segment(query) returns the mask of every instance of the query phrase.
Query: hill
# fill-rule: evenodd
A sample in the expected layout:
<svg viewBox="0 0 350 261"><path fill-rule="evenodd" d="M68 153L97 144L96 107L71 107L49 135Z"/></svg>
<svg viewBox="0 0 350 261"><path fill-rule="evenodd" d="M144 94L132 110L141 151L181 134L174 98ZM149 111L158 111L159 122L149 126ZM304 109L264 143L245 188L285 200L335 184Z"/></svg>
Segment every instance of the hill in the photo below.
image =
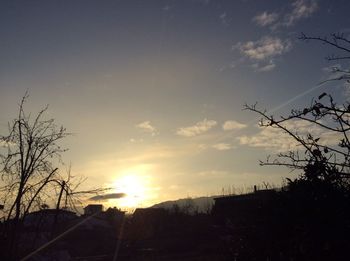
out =
<svg viewBox="0 0 350 261"><path fill-rule="evenodd" d="M162 208L170 210L177 208L178 210L190 213L198 212L201 213L209 213L214 203L214 196L209 197L187 198L185 198L176 200L166 201L151 206L151 208Z"/></svg>

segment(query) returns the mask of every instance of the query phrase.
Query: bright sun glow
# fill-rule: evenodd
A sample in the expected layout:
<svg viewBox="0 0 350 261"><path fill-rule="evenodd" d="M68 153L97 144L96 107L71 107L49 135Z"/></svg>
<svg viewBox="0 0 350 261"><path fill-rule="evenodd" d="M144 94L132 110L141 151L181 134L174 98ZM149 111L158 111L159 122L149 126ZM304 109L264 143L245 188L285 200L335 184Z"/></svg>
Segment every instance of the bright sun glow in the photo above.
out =
<svg viewBox="0 0 350 261"><path fill-rule="evenodd" d="M141 204L145 195L145 184L143 184L143 181L141 177L136 174L132 174L123 177L115 181L115 186L117 190L126 194L127 195L123 198L119 199L118 205L121 207L125 207L134 208Z"/></svg>
<svg viewBox="0 0 350 261"><path fill-rule="evenodd" d="M152 196L150 193L150 176L146 174L149 170L149 166L141 165L119 172L113 184L116 193L124 193L127 195L124 197L119 199L113 200L112 199L110 203L114 204L118 207L124 209L132 210L138 207L143 207L146 201Z"/></svg>

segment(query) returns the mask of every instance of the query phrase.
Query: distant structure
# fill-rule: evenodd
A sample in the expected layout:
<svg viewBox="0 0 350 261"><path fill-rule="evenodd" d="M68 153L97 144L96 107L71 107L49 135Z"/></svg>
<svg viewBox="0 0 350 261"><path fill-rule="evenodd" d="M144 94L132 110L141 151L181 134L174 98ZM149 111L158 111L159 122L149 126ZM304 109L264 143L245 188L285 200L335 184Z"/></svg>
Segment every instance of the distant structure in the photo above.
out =
<svg viewBox="0 0 350 261"><path fill-rule="evenodd" d="M90 204L84 208L84 214L87 215L91 215L102 212L103 210L103 205L101 204Z"/></svg>
<svg viewBox="0 0 350 261"><path fill-rule="evenodd" d="M267 214L272 211L273 202L275 202L277 198L277 191L273 189L259 190L254 186L254 192L246 194L238 195L223 196L214 198L215 203L212 210L212 214L220 220L224 220L225 218L229 218L236 221L243 220L251 218L255 218L258 216L262 216L262 214Z"/></svg>
<svg viewBox="0 0 350 261"><path fill-rule="evenodd" d="M132 216L132 220L133 226L130 232L131 237L135 239L146 239L151 238L160 231L162 231L168 217L168 211L162 208L137 208Z"/></svg>
<svg viewBox="0 0 350 261"><path fill-rule="evenodd" d="M77 216L74 212L62 209L56 210L58 209L43 209L41 210L29 213L26 217L24 221L24 225L25 227L29 226L33 226L35 224L40 224L40 227L43 232L46 229L52 229L52 225L56 222L61 223L73 220L77 218Z"/></svg>
<svg viewBox="0 0 350 261"><path fill-rule="evenodd" d="M133 217L135 220L146 221L146 220L152 222L156 219L164 218L164 217L167 213L167 211L165 209L161 208L138 208L134 211L133 216Z"/></svg>

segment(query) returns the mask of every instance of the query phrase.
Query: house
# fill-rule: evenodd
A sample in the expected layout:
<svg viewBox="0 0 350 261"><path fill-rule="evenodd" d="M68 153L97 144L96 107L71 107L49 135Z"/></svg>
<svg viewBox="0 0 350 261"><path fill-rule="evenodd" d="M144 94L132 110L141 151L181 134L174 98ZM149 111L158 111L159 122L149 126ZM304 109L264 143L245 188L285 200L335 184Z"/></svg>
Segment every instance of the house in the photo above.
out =
<svg viewBox="0 0 350 261"><path fill-rule="evenodd" d="M161 208L137 208L133 214L132 219L132 231L130 231L131 237L141 239L151 238L155 236L159 232L162 230L166 221L168 213L165 209Z"/></svg>
<svg viewBox="0 0 350 261"><path fill-rule="evenodd" d="M102 205L88 205L85 209L85 215L80 216L78 219L71 223L69 227L74 229L67 234L60 242L61 242L62 249L66 249L72 257L71 260L112 260L112 256L114 253L118 241L122 239L122 233L121 233L125 216L125 212L121 211L116 208L110 208L105 211L102 211L103 207Z"/></svg>
<svg viewBox="0 0 350 261"><path fill-rule="evenodd" d="M103 211L103 205L101 204L90 204L84 208L84 214L87 215L91 215L99 213Z"/></svg>
<svg viewBox="0 0 350 261"><path fill-rule="evenodd" d="M36 226L40 225L41 229L41 230L48 229L48 230L52 229L52 225L55 223L59 224L63 222L68 222L72 220L74 220L78 218L76 214L74 212L62 209L43 209L38 211L32 212L27 215L24 220L24 226L27 227Z"/></svg>
<svg viewBox="0 0 350 261"><path fill-rule="evenodd" d="M267 215L272 211L274 206L277 199L277 191L272 189L265 190L256 190L252 193L237 195L223 196L214 198L215 203L213 207L212 212L213 216L217 218L218 221L223 221L229 219L237 224L238 223L244 222L250 219L258 219L263 218Z"/></svg>
<svg viewBox="0 0 350 261"><path fill-rule="evenodd" d="M19 239L18 245L20 246L22 253L26 253L28 254L34 250L39 248L48 242L53 238L65 231L69 228L71 223L76 221L80 218L75 213L64 209L43 209L26 214L23 221L23 225L21 229L21 235ZM58 260L70 260L63 257ZM66 250L60 254L67 255ZM47 260L55 260L49 258ZM52 251L56 251L56 249Z"/></svg>

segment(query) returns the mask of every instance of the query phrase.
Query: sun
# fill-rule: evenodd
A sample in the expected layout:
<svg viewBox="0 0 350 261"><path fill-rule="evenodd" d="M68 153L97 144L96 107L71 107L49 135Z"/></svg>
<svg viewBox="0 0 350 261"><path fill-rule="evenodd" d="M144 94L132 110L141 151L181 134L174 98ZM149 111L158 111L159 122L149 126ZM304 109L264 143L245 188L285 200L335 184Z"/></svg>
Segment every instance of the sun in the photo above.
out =
<svg viewBox="0 0 350 261"><path fill-rule="evenodd" d="M113 186L115 193L125 193L124 197L114 200L111 203L115 204L118 207L129 211L139 207L143 207L147 200L150 196L150 192L149 188L150 184L150 176L146 173L148 173L146 166L137 166L132 168L121 171L115 176L118 176L114 179Z"/></svg>
<svg viewBox="0 0 350 261"><path fill-rule="evenodd" d="M118 203L119 207L135 208L141 206L143 201L145 197L145 186L144 182L140 176L136 174L131 174L124 176L114 182L116 186L119 191L126 194L125 197L121 198Z"/></svg>

